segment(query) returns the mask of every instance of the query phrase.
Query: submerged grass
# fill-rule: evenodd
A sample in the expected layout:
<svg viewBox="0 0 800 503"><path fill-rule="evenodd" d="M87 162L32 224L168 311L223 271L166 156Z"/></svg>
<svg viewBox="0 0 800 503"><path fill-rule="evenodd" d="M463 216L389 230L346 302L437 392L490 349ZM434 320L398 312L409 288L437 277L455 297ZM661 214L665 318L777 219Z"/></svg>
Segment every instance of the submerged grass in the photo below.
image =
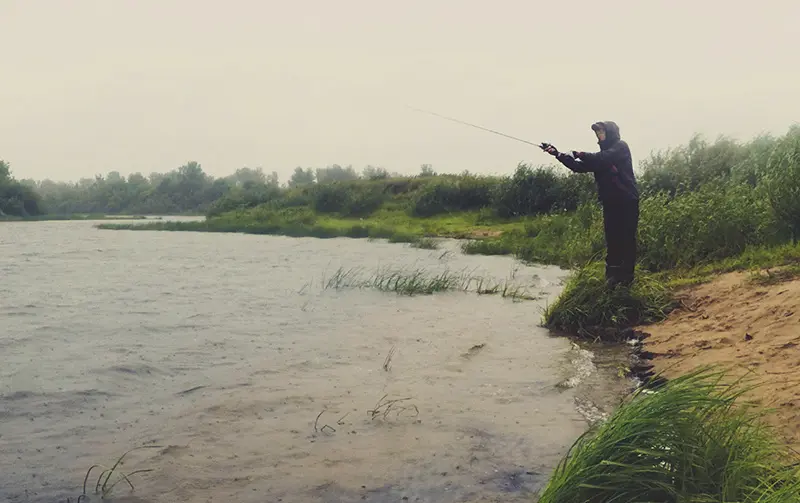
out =
<svg viewBox="0 0 800 503"><path fill-rule="evenodd" d="M497 281L479 276L466 271L456 272L447 270L433 274L422 269L401 270L383 269L365 277L361 268L339 268L333 274L322 281L323 289L372 289L384 292L392 292L402 295L429 295L440 292L454 291L469 292L488 295L497 295L515 300L533 300L537 298L529 294L525 288L509 281Z"/></svg>
<svg viewBox="0 0 800 503"><path fill-rule="evenodd" d="M654 392L640 389L605 422L592 428L577 440L555 471L541 495L539 503L730 502L796 502L800 500L798 472L788 465L791 458L762 419L765 413L744 402L741 396L754 385L746 381L733 381L721 370L705 367L666 383Z"/></svg>
<svg viewBox="0 0 800 503"><path fill-rule="evenodd" d="M157 445L148 445L133 448L127 451L120 456L111 468L107 468L99 464L92 465L87 471L84 478L82 489L82 494L77 497L76 503L89 503L92 497L96 496L103 500L107 500L114 489L119 483L123 481L129 486L131 491L135 491L135 487L131 479L132 476L138 474L152 472L154 469L140 469L129 473L125 473L117 469L122 466L124 458L134 451L142 449L157 449L162 447ZM96 468L101 470L96 482L93 493L87 493L87 485L91 474ZM117 475L116 480L109 485L114 475ZM71 498L67 498L67 503L72 503Z"/></svg>

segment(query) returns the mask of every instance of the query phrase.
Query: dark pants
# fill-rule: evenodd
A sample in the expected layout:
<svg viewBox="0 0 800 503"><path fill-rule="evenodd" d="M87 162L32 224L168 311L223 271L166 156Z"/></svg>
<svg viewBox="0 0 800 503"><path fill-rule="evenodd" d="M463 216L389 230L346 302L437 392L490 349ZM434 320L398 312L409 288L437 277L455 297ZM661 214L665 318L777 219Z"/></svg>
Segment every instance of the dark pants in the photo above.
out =
<svg viewBox="0 0 800 503"><path fill-rule="evenodd" d="M607 250L606 265L606 280L611 287L620 284L628 286L633 282L637 248L637 236L639 213L639 204L637 200L609 202L603 204L604 229Z"/></svg>

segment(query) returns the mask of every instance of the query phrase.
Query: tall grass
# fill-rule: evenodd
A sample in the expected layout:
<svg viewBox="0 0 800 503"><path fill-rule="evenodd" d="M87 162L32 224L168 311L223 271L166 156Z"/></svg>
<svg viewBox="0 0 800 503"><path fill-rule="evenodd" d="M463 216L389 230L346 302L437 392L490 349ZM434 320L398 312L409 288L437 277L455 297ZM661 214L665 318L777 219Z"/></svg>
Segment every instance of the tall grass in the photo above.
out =
<svg viewBox="0 0 800 503"><path fill-rule="evenodd" d="M385 268L366 276L360 268L339 268L330 276L322 279L323 289L372 289L383 292L391 292L406 296L421 295L429 295L440 292L457 291L484 294L495 294L516 300L531 300L535 298L529 294L525 288L510 281L500 281L480 276L468 271L457 272L446 270L439 272L429 272L423 269L399 269Z"/></svg>
<svg viewBox="0 0 800 503"><path fill-rule="evenodd" d="M578 270L569 278L565 288L554 304L548 306L544 314L544 325L551 329L595 339L616 339L619 335L619 329L663 320L674 307L675 302L670 291L663 282L650 275L641 272L631 288L607 286L604 275L604 267L598 263L592 263Z"/></svg>
<svg viewBox="0 0 800 503"><path fill-rule="evenodd" d="M800 485L799 474L787 465L788 455L762 418L765 413L745 403L741 397L753 384L747 381L732 381L720 369L702 368L669 382L653 393L640 389L605 422L591 429L578 439L555 471L541 495L540 503L729 502L797 502L800 498L800 493L793 493Z"/></svg>

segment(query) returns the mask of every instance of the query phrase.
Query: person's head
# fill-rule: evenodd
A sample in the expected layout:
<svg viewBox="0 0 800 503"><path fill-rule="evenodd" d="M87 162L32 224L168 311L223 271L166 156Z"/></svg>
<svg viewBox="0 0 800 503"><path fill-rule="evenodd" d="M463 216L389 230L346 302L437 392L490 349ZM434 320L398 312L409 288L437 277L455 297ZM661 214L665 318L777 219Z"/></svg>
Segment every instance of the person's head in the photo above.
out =
<svg viewBox="0 0 800 503"><path fill-rule="evenodd" d="M605 146L609 146L620 140L619 128L615 122L611 121L595 122L591 127L595 134L601 147Z"/></svg>
<svg viewBox="0 0 800 503"><path fill-rule="evenodd" d="M606 133L605 126L601 123L597 123L592 125L592 128L595 133L597 138L599 142L605 141L606 137Z"/></svg>

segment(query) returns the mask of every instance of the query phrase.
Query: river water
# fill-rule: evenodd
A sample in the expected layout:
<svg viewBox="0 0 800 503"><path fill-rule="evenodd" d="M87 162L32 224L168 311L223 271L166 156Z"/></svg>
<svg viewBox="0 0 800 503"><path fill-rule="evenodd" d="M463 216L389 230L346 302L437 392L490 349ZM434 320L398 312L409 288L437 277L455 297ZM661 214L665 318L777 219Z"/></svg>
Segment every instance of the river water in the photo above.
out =
<svg viewBox="0 0 800 503"><path fill-rule="evenodd" d="M120 471L152 470L130 476L134 498L125 482L114 487L112 501L175 502L513 501L529 501L573 442L598 414L613 407L626 383L615 377L619 354L579 348L565 338L550 336L539 324L543 307L558 295L565 272L555 267L526 267L507 257L464 256L449 241L436 251L383 242L345 239L320 240L234 234L108 231L95 229L92 222L1 223L0 243L0 502L56 502L79 496L86 471L92 464L112 465L127 449L149 445L128 455ZM462 272L519 284L539 300L516 301L496 295L454 292L409 297L370 289L323 287L338 269L358 267L367 275L382 268ZM93 492L99 471L91 476L88 492Z"/></svg>

